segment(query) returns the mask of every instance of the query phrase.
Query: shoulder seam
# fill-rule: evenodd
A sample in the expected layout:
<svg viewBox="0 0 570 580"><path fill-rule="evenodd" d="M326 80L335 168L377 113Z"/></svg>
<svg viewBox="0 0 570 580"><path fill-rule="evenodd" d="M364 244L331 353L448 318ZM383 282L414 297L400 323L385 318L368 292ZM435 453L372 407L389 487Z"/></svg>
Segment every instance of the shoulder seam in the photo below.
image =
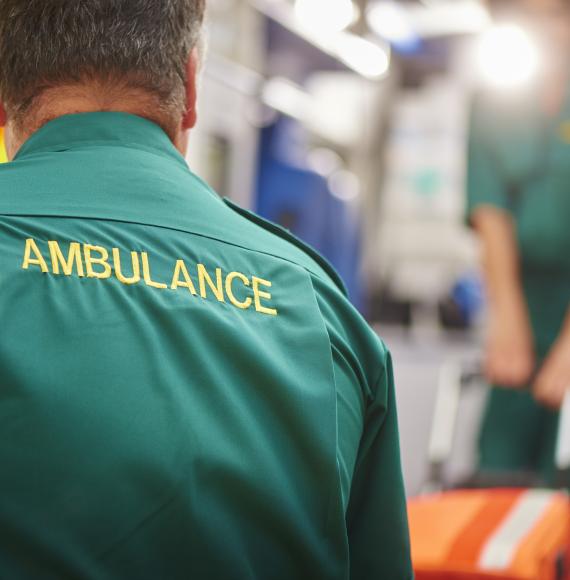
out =
<svg viewBox="0 0 570 580"><path fill-rule="evenodd" d="M258 215L239 206L227 198L223 198L224 203L231 209L249 221L259 226L273 234L290 243L302 251L319 265L345 297L348 297L348 293L344 283L331 264L315 250L284 228ZM281 256L273 256L283 259ZM302 263L297 265L303 267ZM313 274L317 275L314 271Z"/></svg>

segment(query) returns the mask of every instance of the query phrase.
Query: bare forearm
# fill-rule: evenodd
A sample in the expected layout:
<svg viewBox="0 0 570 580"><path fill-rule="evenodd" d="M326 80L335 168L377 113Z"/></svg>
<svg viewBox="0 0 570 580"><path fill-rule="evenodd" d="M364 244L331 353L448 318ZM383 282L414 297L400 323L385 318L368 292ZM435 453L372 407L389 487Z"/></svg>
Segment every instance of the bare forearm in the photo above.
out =
<svg viewBox="0 0 570 580"><path fill-rule="evenodd" d="M486 357L486 374L491 382L499 385L517 387L523 386L532 374L534 366L533 342L528 313L520 279L519 254L517 246L514 226L509 215L501 210L486 206L477 210L473 217L473 223L481 238L483 247L483 264L489 304L490 321Z"/></svg>
<svg viewBox="0 0 570 580"><path fill-rule="evenodd" d="M511 217L501 210L485 206L477 210L473 217L473 224L481 239L483 250L483 265L485 279L491 310L526 310L520 279L519 257L514 226Z"/></svg>
<svg viewBox="0 0 570 580"><path fill-rule="evenodd" d="M548 355L541 368L534 385L534 394L538 401L545 405L554 409L559 409L562 405L564 398L570 387L570 308L568 309L565 321L559 336L553 345Z"/></svg>

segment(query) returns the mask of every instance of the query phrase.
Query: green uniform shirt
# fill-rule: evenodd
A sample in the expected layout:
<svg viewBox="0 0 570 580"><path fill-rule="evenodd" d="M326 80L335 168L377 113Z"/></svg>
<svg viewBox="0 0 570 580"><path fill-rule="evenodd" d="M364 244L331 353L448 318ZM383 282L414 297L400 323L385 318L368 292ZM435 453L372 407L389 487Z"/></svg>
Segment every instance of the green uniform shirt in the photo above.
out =
<svg viewBox="0 0 570 580"><path fill-rule="evenodd" d="M521 281L528 306L539 364L544 360L562 328L570 303L570 128L570 91L560 112L554 119L540 112L540 97L533 93L501 96L479 95L474 104L471 123L468 182L468 216L482 205L495 206L511 213L515 222L521 263ZM554 459L558 428L558 414L537 404L530 390L492 389L484 417L480 440L480 470L485 471L534 471L539 473L546 483L552 483L555 470Z"/></svg>
<svg viewBox="0 0 570 580"><path fill-rule="evenodd" d="M177 579L406 579L411 577L406 512L401 473L392 371L389 353L345 298L336 274L317 256L285 232L225 202L196 177L159 127L141 118L116 112L65 116L48 123L27 141L14 162L0 167L0 574L1 578Z"/></svg>

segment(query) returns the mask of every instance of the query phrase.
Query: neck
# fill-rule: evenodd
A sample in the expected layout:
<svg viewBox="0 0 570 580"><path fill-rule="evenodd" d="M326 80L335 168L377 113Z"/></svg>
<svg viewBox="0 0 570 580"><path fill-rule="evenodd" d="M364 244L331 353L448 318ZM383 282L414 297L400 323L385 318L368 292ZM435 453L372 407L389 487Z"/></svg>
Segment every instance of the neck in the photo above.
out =
<svg viewBox="0 0 570 580"><path fill-rule="evenodd" d="M169 119L168 115L161 112L160 104L156 98L143 90L135 89L118 88L112 91L93 85L79 85L46 89L28 111L23 122L9 121L6 127L6 146L9 158L12 159L20 148L29 137L43 126L52 120L65 115L71 114L95 112L121 112L140 116L156 123L166 132L177 149L184 155L186 154L187 140L186 132L182 130L181 125Z"/></svg>

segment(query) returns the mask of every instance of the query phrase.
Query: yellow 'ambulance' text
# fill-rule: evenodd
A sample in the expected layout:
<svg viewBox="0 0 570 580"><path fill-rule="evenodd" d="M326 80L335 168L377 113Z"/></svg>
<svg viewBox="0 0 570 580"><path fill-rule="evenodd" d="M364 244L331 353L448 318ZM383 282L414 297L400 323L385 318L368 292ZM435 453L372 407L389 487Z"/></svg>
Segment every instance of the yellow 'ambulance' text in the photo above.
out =
<svg viewBox="0 0 570 580"><path fill-rule="evenodd" d="M208 270L204 264L198 263L190 270L185 260L179 259L174 261L171 278L167 281L157 281L152 278L150 259L147 252L122 252L116 247L109 252L105 247L74 242L69 244L66 253L58 241L48 241L47 250L44 255L35 240L31 238L26 240L22 265L22 269L38 268L42 273L60 276L73 276L100 279L108 279L115 278L124 285L144 284L155 289L177 291L183 288L193 296L205 299L212 297L219 302L229 304L241 310L253 309L264 315L277 316L278 311L271 307L272 294L268 291L273 283L256 276L247 276L239 272L225 273L220 267Z"/></svg>

